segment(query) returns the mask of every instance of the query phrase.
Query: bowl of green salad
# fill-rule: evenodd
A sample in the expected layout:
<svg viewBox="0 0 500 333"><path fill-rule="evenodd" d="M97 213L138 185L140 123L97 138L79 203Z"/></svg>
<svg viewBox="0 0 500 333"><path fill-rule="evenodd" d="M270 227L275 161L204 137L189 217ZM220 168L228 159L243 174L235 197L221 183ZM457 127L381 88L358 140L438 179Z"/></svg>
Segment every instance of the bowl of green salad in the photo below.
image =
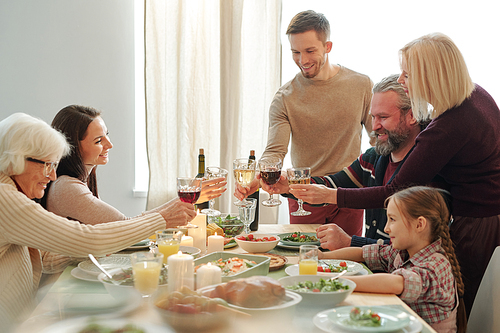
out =
<svg viewBox="0 0 500 333"><path fill-rule="evenodd" d="M353 292L356 287L356 284L350 280L342 278L331 280L323 276L313 275L297 275L284 277L278 280L285 288L301 295L302 297L302 305L308 305L320 307L331 307L342 302Z"/></svg>
<svg viewBox="0 0 500 333"><path fill-rule="evenodd" d="M239 215L227 213L222 213L220 216L210 217L210 221L218 225L224 232L226 238L234 237L239 235L243 232L244 228L244 224L240 221Z"/></svg>

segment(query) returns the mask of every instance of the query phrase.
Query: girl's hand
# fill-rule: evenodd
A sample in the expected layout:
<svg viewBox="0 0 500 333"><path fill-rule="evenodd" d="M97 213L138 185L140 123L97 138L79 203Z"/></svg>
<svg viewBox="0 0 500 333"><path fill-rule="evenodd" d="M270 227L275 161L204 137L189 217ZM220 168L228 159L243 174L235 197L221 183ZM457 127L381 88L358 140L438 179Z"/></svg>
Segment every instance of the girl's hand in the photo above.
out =
<svg viewBox="0 0 500 333"><path fill-rule="evenodd" d="M228 189L224 186L228 183L227 182L224 177L221 177L208 180L203 180L202 185L201 193L199 198L196 203L202 203L218 197Z"/></svg>
<svg viewBox="0 0 500 333"><path fill-rule="evenodd" d="M186 224L190 221L196 217L196 213L194 205L180 201L179 199L175 199L171 204L164 208L158 212L162 215L166 222L166 228L175 228Z"/></svg>
<svg viewBox="0 0 500 333"><path fill-rule="evenodd" d="M323 185L315 184L295 184L290 186L290 191L297 199L301 199L305 202L312 204L320 204L324 203L337 204L337 190L335 189L329 188Z"/></svg>

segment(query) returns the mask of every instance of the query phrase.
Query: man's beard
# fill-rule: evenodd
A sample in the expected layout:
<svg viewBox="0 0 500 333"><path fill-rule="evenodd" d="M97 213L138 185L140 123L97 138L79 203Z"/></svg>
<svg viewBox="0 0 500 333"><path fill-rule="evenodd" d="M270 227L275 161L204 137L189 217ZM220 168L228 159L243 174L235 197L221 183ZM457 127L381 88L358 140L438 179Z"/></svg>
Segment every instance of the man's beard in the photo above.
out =
<svg viewBox="0 0 500 333"><path fill-rule="evenodd" d="M377 138L375 149L376 153L383 156L387 156L393 152L399 149L403 143L405 143L410 134L409 130L404 131L400 129L399 131L391 132L386 131L388 137L385 142L379 141L377 137L377 132L373 131L371 132L370 136Z"/></svg>

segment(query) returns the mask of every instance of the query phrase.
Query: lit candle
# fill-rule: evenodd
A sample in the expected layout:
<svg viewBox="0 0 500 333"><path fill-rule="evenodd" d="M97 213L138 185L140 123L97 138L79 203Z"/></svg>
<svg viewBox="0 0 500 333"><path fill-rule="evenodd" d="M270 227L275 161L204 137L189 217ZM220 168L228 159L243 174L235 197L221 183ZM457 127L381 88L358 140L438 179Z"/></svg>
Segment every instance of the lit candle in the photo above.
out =
<svg viewBox="0 0 500 333"><path fill-rule="evenodd" d="M197 289L203 288L203 287L212 285L221 284L221 270L218 266L212 265L210 262L205 265L203 265L197 269L196 274L196 285Z"/></svg>
<svg viewBox="0 0 500 333"><path fill-rule="evenodd" d="M224 250L224 237L222 236L217 235L217 233L215 233L215 234L208 237L208 248L207 253L210 253Z"/></svg>
<svg viewBox="0 0 500 333"><path fill-rule="evenodd" d="M182 246L186 246L193 247L193 237L189 236L182 236L182 238L180 244Z"/></svg>
<svg viewBox="0 0 500 333"><path fill-rule="evenodd" d="M168 277L168 292L178 291L184 286L188 287L189 289L194 290L194 257L188 254L184 254L180 251L176 254L175 254L168 257L168 269L167 273Z"/></svg>
<svg viewBox="0 0 500 333"><path fill-rule="evenodd" d="M190 222L193 224L198 226L198 228L188 228L188 235L193 237L193 246L200 249L202 255L206 252L206 241L207 243L206 234L206 214L200 214L198 210L197 216Z"/></svg>

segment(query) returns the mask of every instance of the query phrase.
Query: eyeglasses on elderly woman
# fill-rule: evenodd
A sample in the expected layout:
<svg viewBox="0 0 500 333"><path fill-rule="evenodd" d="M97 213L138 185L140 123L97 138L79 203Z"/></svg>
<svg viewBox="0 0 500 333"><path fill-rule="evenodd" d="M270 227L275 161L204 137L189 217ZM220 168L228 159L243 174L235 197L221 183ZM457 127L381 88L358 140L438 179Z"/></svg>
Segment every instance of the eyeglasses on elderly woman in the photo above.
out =
<svg viewBox="0 0 500 333"><path fill-rule="evenodd" d="M58 166L59 162L47 162L36 159L29 157L27 157L26 160L32 162L42 164L44 164L44 175L45 177L49 177L53 170L56 170Z"/></svg>

